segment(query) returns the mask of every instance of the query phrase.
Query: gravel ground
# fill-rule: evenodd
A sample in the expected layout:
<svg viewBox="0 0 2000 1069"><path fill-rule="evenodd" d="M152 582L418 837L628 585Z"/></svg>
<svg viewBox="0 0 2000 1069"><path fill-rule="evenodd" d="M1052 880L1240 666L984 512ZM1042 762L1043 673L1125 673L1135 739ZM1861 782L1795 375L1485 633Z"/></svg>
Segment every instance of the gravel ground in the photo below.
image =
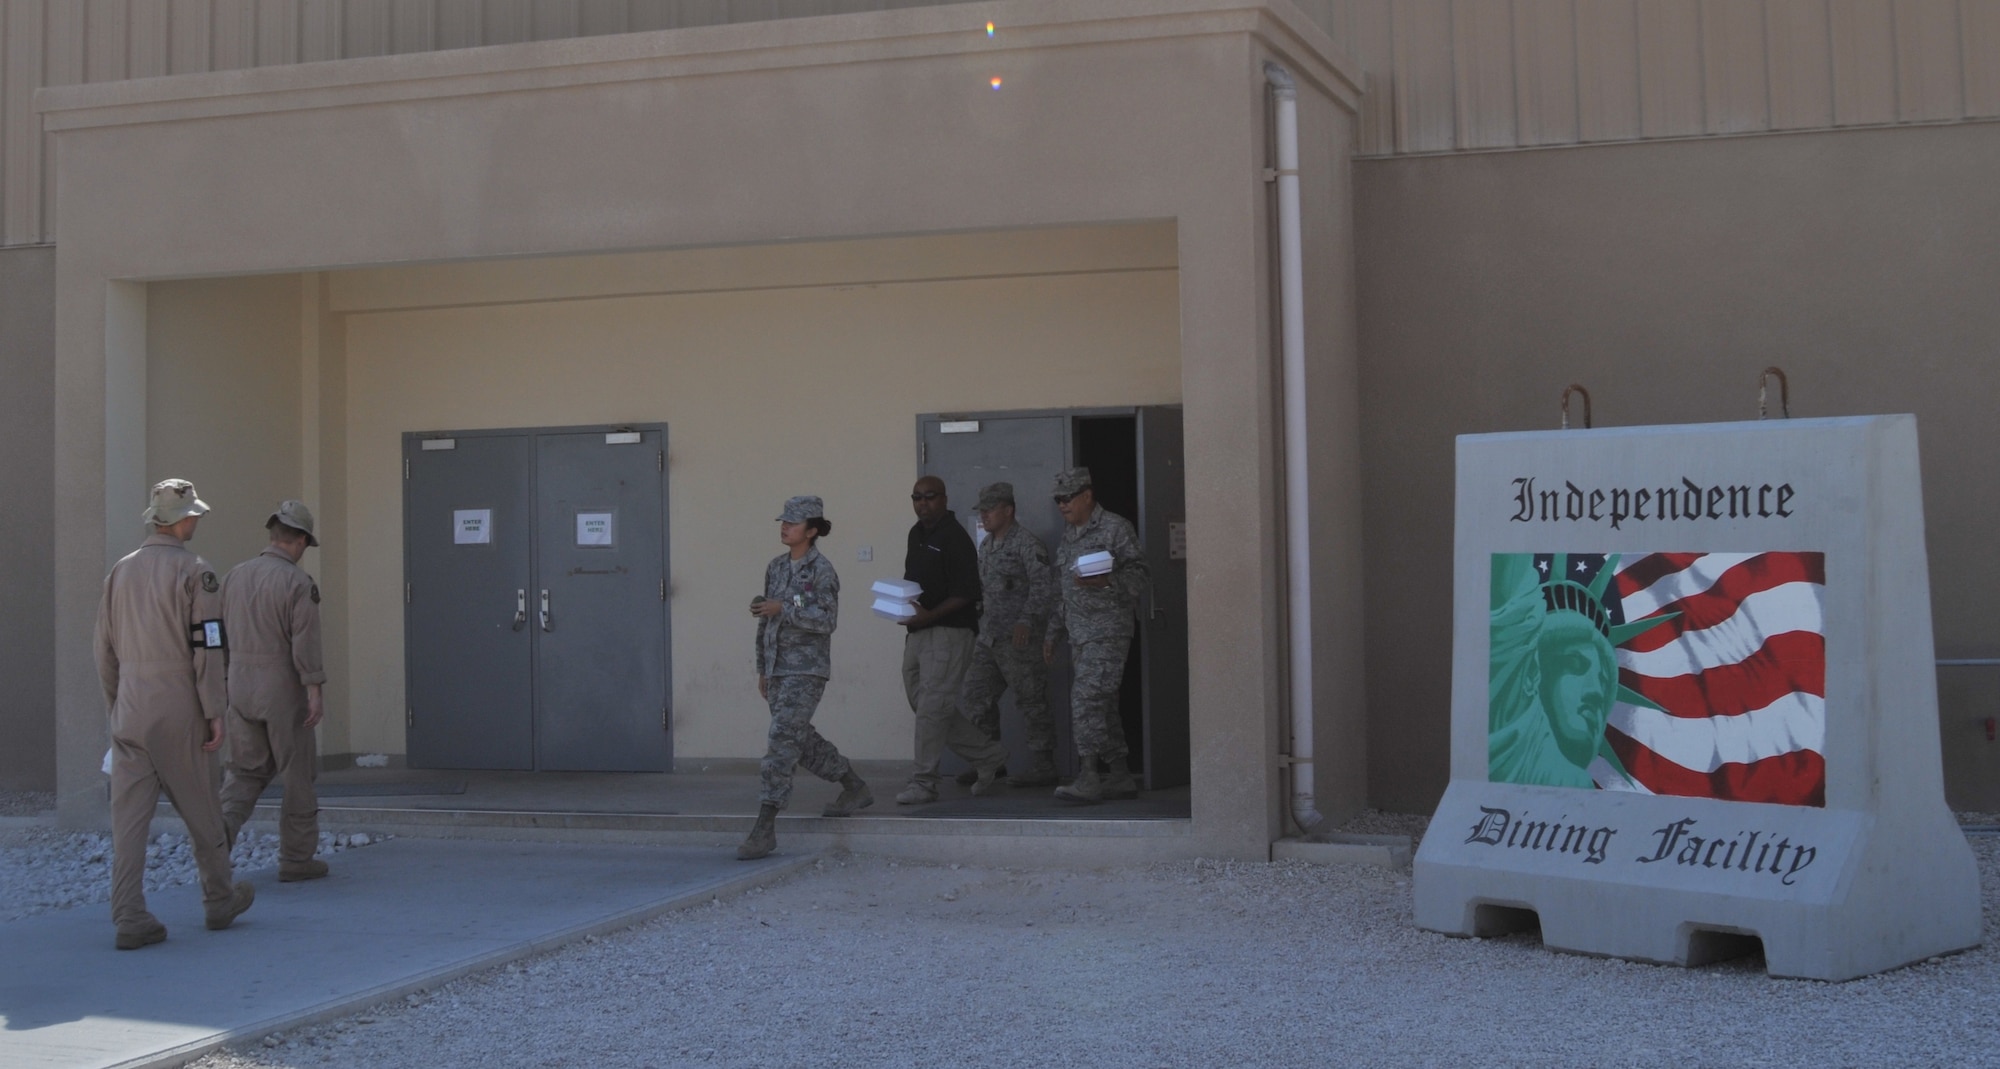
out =
<svg viewBox="0 0 2000 1069"><path fill-rule="evenodd" d="M0 830L0 923L50 911L109 901L111 842L109 834L72 833L43 828ZM146 893L196 882L196 868L187 836L176 832L157 833L147 849ZM241 835L231 856L239 872L275 868L278 863L278 840L275 833L258 834L254 828ZM371 837L362 834L335 836L321 833L320 856L370 843Z"/></svg>
<svg viewBox="0 0 2000 1069"><path fill-rule="evenodd" d="M54 792L18 791L0 791L0 817L16 817L37 816L53 811L55 804Z"/></svg>
<svg viewBox="0 0 2000 1069"><path fill-rule="evenodd" d="M1408 876L1366 867L1196 862L1100 873L1002 871L841 856L780 883L465 979L330 1023L205 1056L198 1069L321 1067L616 1067L825 1065L994 1067L1427 1066L1914 1066L1992 1064L2000 1057L2000 1024L1990 1005L2000 993L2000 948L1988 948L1845 984L1771 980L1753 960L1690 970L1550 953L1531 935L1489 940L1451 939L1412 928ZM1991 918L2000 899L2000 838L1974 837Z"/></svg>

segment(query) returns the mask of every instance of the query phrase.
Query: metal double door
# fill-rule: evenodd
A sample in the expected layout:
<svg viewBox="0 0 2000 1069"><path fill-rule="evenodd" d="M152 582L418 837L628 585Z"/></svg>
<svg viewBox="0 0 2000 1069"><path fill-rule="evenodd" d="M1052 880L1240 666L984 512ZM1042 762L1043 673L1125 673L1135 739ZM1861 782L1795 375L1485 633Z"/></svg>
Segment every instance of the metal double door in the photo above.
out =
<svg viewBox="0 0 2000 1069"><path fill-rule="evenodd" d="M404 435L405 629L408 759L411 767L589 771L666 771L671 762L665 467L666 427L651 425L637 428L494 431Z"/></svg>
<svg viewBox="0 0 2000 1069"><path fill-rule="evenodd" d="M974 504L979 486L1007 481L1016 488L1016 521L1038 536L1053 556L1066 526L1053 501L1053 478L1061 469L1100 461L1091 425L1118 437L1117 463L1096 466L1099 502L1131 519L1147 553L1151 582L1139 606L1139 630L1132 654L1140 708L1127 727L1140 729L1134 742L1144 786L1154 790L1188 783L1190 770L1187 640L1184 468L1181 409L1175 406L929 415L919 416L919 474L942 477L955 511L977 540L983 538ZM1066 652L1049 668L1047 702L1056 731L1058 765L1065 776L1075 773L1070 724L1070 672ZM1009 693L1001 702L1001 730L1011 769L1028 767L1024 724Z"/></svg>

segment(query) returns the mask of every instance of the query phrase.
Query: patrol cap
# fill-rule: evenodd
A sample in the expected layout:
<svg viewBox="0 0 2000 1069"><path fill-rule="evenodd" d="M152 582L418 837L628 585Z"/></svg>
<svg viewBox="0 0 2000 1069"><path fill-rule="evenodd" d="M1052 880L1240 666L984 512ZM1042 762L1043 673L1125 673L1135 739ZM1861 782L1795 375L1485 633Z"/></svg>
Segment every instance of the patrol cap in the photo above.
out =
<svg viewBox="0 0 2000 1069"><path fill-rule="evenodd" d="M266 527L274 523L279 523L302 532L307 536L307 545L315 547L320 544L315 535L315 521L312 513L303 502L293 499L289 499L282 502L267 520Z"/></svg>
<svg viewBox="0 0 2000 1069"><path fill-rule="evenodd" d="M150 493L149 506L142 515L143 521L156 526L169 526L189 516L200 516L210 511L210 506L200 500L192 483L184 479L170 478L161 481L153 486Z"/></svg>
<svg viewBox="0 0 2000 1069"><path fill-rule="evenodd" d="M801 523L811 519L824 517L823 503L820 497L813 495L800 495L789 498L785 503L779 520L785 522Z"/></svg>
<svg viewBox="0 0 2000 1069"><path fill-rule="evenodd" d="M1054 481L1054 491L1056 495L1068 496L1076 494L1083 490L1092 488L1092 478L1088 467L1073 467L1057 474Z"/></svg>
<svg viewBox="0 0 2000 1069"><path fill-rule="evenodd" d="M1014 489L1011 483L1003 481L988 485L980 490L977 502L977 508L983 510L1005 505L1012 505L1016 503Z"/></svg>

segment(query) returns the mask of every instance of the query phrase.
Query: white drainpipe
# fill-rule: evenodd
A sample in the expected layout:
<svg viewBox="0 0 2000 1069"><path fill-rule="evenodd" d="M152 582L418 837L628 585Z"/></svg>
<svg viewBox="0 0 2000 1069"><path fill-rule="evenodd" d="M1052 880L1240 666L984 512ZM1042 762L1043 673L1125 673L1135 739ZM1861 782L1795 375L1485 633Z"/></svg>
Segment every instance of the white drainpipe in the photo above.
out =
<svg viewBox="0 0 2000 1069"><path fill-rule="evenodd" d="M1289 73L1272 62L1263 66L1276 101L1278 224L1284 405L1290 689L1292 816L1302 831L1309 831L1324 819L1316 809L1314 788L1309 495L1307 465L1304 322L1296 85Z"/></svg>

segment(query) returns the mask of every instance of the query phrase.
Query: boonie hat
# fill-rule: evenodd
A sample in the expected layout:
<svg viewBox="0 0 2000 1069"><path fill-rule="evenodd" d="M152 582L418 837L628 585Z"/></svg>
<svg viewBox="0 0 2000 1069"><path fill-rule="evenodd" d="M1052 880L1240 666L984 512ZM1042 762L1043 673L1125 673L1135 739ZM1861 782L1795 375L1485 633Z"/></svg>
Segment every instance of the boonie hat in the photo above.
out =
<svg viewBox="0 0 2000 1069"><path fill-rule="evenodd" d="M824 517L823 503L820 497L813 495L800 495L789 498L785 503L779 520L785 522L801 523L811 519Z"/></svg>
<svg viewBox="0 0 2000 1069"><path fill-rule="evenodd" d="M190 516L200 516L210 511L210 506L200 500L192 483L184 479L168 478L152 486L148 507L142 515L143 521L156 526L168 526Z"/></svg>
<svg viewBox="0 0 2000 1069"><path fill-rule="evenodd" d="M320 544L315 535L314 519L313 515L303 502L293 499L289 499L282 502L277 509L267 520L267 529L273 521L305 533L308 546L316 547Z"/></svg>
<svg viewBox="0 0 2000 1069"><path fill-rule="evenodd" d="M1073 467L1057 474L1054 481L1054 494L1068 496L1092 487L1092 478L1088 467Z"/></svg>
<svg viewBox="0 0 2000 1069"><path fill-rule="evenodd" d="M1014 489L1011 483L1003 481L991 484L981 489L978 496L977 508L983 510L1005 505L1012 505L1016 503Z"/></svg>

